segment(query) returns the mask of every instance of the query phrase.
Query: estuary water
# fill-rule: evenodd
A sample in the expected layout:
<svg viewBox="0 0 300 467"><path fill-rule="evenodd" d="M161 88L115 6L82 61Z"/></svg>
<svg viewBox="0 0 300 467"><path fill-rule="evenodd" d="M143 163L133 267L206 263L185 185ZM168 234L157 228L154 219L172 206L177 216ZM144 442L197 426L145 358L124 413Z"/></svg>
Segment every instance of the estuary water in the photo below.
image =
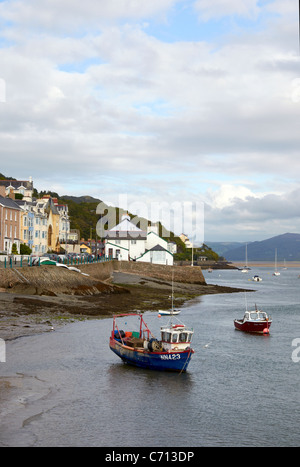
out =
<svg viewBox="0 0 300 467"><path fill-rule="evenodd" d="M112 325L112 319L85 321L67 325L53 332L19 339L6 343L6 363L0 363L0 376L10 377L14 383L7 397L0 398L0 446L51 446L155 447L248 446L298 446L300 442L300 353L296 347L300 334L300 270L294 268L282 271L279 277L272 276L272 268L255 268L246 275L236 270L215 271L211 274L204 272L208 283L252 289L256 292L205 296L193 300L183 307L180 319L194 328L193 346L195 352L186 374L169 374L128 367L108 349L108 340ZM233 319L243 317L245 308L254 308L255 304L273 317L270 336L248 335L234 330ZM151 330L157 332L165 319L150 311L143 316ZM251 276L258 273L264 280L260 283L251 282Z"/></svg>

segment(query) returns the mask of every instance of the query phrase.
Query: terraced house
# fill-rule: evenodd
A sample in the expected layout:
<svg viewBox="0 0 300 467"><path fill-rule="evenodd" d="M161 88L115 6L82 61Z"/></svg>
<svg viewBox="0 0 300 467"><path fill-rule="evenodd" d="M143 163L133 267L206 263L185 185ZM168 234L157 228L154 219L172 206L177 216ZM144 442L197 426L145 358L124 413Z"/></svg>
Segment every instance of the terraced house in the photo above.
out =
<svg viewBox="0 0 300 467"><path fill-rule="evenodd" d="M8 180L0 180L0 253L11 254L13 244L16 244L18 252L20 251L20 244L25 244L29 246L34 254L41 255L49 251L60 251L60 241L67 239L70 232L70 223L68 211L68 206L58 204L58 200L47 195L40 199L33 198L33 184L31 178L28 182L24 181Z"/></svg>
<svg viewBox="0 0 300 467"><path fill-rule="evenodd" d="M16 245L19 252L21 242L20 233L21 210L17 203L13 199L0 196L0 252L11 253L13 244L17 244Z"/></svg>

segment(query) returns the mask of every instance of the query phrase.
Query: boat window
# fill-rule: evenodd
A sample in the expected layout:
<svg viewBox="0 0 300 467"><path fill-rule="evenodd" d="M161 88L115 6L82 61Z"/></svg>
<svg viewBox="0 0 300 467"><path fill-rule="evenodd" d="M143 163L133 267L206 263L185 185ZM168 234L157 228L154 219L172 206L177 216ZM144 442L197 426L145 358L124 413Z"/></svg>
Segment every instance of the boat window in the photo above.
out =
<svg viewBox="0 0 300 467"><path fill-rule="evenodd" d="M161 333L162 339L162 341L166 341L166 333L164 332Z"/></svg>
<svg viewBox="0 0 300 467"><path fill-rule="evenodd" d="M173 343L177 343L178 341L178 335L174 333L172 336L172 341Z"/></svg>
<svg viewBox="0 0 300 467"><path fill-rule="evenodd" d="M166 342L171 342L171 333L165 332L164 334L165 336L163 340Z"/></svg>
<svg viewBox="0 0 300 467"><path fill-rule="evenodd" d="M259 319L264 320L266 319L266 314L264 313L259 313L258 315Z"/></svg>
<svg viewBox="0 0 300 467"><path fill-rule="evenodd" d="M185 343L183 342L187 342L187 333L181 333L179 337L179 341Z"/></svg>

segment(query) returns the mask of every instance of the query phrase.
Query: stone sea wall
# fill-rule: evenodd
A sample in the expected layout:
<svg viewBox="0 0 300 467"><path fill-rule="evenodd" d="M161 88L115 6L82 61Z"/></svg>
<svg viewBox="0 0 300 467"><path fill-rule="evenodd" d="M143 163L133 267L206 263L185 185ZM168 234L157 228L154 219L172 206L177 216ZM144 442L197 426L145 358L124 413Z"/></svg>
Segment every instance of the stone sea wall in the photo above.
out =
<svg viewBox="0 0 300 467"><path fill-rule="evenodd" d="M112 262L98 263L77 266L81 273L69 270L65 268L51 265L37 266L38 267L9 268L0 270L0 290L16 293L35 295L57 295L61 294L78 295L92 295L102 293L120 293L122 288L109 283L114 271L128 273L161 280L171 281L173 276L174 282L178 282L205 285L205 280L200 267L182 267L147 264L147 263L126 262L110 261Z"/></svg>
<svg viewBox="0 0 300 467"><path fill-rule="evenodd" d="M205 285L206 283L202 271L201 267L195 266L187 266L183 267L177 266L170 266L160 265L148 263L130 262L123 261L117 262L117 260L114 264L114 270L119 272L123 272L135 274L142 276L151 277L157 279L171 281L173 275L174 282L180 282L184 283Z"/></svg>

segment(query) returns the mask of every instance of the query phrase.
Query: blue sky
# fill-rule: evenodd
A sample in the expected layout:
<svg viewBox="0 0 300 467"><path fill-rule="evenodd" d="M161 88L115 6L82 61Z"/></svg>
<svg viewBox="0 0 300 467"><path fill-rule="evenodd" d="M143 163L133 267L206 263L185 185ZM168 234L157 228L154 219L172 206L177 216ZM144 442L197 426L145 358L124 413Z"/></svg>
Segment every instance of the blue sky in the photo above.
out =
<svg viewBox="0 0 300 467"><path fill-rule="evenodd" d="M205 205L204 239L217 241L260 240L276 234L300 231L300 219L295 200L300 200L299 176L300 172L299 144L300 68L298 31L298 2L294 0L151 0L85 0L0 0L0 83L5 84L0 89L0 136L1 172L22 179L32 176L37 189L50 189L60 194L89 195L117 204L126 197L129 207L138 201L149 215L151 203L170 202L170 210L178 201ZM186 227L178 222L178 230Z"/></svg>

